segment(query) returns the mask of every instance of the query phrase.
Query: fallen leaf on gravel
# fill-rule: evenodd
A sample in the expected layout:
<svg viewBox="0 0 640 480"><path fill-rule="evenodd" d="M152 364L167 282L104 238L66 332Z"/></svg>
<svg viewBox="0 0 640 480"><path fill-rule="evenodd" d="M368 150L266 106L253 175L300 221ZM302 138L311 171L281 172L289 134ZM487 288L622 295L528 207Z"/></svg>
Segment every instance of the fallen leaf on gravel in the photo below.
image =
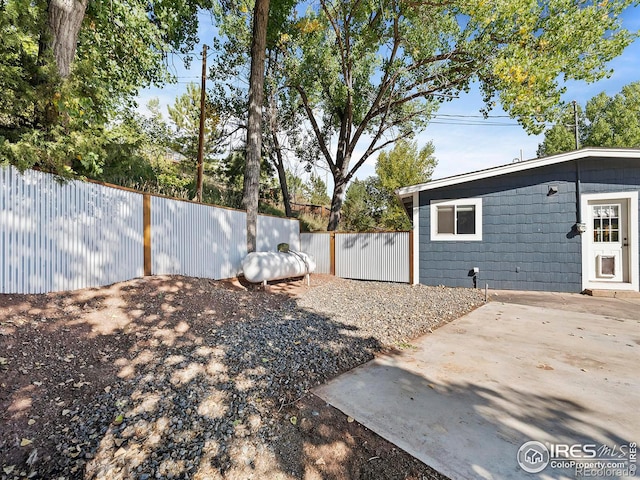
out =
<svg viewBox="0 0 640 480"><path fill-rule="evenodd" d="M121 414L114 419L113 424L115 425L119 425L123 423L124 419L123 415Z"/></svg>
<svg viewBox="0 0 640 480"><path fill-rule="evenodd" d="M24 438L21 441L20 446L23 447L27 446L31 444L32 444L32 440Z"/></svg>
<svg viewBox="0 0 640 480"><path fill-rule="evenodd" d="M104 388L104 390L107 394L108 393L111 391L111 386L108 386Z"/></svg>
<svg viewBox="0 0 640 480"><path fill-rule="evenodd" d="M10 465L12 466L3 467L3 472L7 475L11 474L15 468L15 465Z"/></svg>
<svg viewBox="0 0 640 480"><path fill-rule="evenodd" d="M297 418L296 416L292 416L291 418L290 416L290 420L291 424L296 425L297 423Z"/></svg>
<svg viewBox="0 0 640 480"><path fill-rule="evenodd" d="M29 419L27 423L29 424L27 425L32 425L36 423L37 422L33 419Z"/></svg>

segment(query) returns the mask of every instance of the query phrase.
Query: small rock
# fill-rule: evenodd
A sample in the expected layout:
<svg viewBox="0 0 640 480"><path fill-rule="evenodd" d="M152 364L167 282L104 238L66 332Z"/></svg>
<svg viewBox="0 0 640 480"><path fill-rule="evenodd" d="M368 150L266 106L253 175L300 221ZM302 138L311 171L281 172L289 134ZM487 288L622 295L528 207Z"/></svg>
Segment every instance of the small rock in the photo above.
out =
<svg viewBox="0 0 640 480"><path fill-rule="evenodd" d="M313 423L307 418L303 418L300 422L300 428L303 432L308 433L313 429Z"/></svg>

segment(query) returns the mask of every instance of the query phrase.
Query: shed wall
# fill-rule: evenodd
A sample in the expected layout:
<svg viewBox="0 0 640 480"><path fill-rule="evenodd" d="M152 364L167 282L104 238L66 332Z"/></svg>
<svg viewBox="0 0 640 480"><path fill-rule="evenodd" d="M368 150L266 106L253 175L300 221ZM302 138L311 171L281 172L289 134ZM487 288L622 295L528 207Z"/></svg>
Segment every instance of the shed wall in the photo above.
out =
<svg viewBox="0 0 640 480"><path fill-rule="evenodd" d="M420 192L420 220L419 224L420 258L420 282L428 285L471 286L472 280L467 273L474 267L479 267L478 286L488 283L490 288L579 292L582 284L581 238L571 231L577 219L576 194L576 166L574 161L531 170ZM430 241L430 200L482 197L483 201L483 240L478 242L450 241ZM580 161L581 179L581 193L616 192L640 189L640 167L637 160L588 159ZM552 185L558 188L558 194L547 196L548 190Z"/></svg>

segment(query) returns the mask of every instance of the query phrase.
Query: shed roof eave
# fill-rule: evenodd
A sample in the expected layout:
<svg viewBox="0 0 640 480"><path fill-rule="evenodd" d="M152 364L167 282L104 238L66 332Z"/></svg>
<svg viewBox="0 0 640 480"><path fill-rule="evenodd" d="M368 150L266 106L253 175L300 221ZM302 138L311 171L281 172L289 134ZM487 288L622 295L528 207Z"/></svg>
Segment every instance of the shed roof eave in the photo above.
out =
<svg viewBox="0 0 640 480"><path fill-rule="evenodd" d="M417 192L439 188L498 176L545 166L557 164L569 161L589 158L593 157L616 158L635 158L640 159L640 149L618 148L599 148L589 147L582 149L550 156L544 157L498 166L476 171L443 178L420 184L411 186L403 187L396 190L396 195L400 198L404 198Z"/></svg>

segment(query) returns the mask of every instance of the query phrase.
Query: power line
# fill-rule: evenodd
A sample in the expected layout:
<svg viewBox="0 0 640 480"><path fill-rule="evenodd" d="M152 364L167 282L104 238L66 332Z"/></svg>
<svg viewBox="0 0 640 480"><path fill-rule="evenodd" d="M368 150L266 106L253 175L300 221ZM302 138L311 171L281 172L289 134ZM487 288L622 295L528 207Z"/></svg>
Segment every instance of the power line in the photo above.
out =
<svg viewBox="0 0 640 480"><path fill-rule="evenodd" d="M488 122L460 121L445 121L431 120L428 124L440 124L444 125L465 126L488 126L511 127L521 127L521 125L517 123L496 122L486 121Z"/></svg>
<svg viewBox="0 0 640 480"><path fill-rule="evenodd" d="M432 115L435 117L440 117L463 118L478 118L482 119L489 118L512 118L508 115L477 115L455 114L440 114L439 113Z"/></svg>

